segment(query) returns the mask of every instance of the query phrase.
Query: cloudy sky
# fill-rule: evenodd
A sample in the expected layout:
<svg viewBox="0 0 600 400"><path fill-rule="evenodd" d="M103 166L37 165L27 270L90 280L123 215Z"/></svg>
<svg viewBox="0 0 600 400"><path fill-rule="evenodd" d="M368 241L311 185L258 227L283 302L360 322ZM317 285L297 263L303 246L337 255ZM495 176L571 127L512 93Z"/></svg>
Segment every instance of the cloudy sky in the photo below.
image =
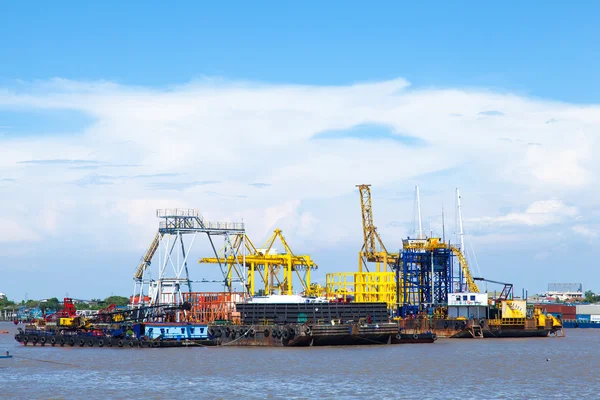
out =
<svg viewBox="0 0 600 400"><path fill-rule="evenodd" d="M587 289L600 290L597 264L600 223L597 183L600 117L600 83L593 78L600 64L597 33L586 21L599 6L590 2L588 11L532 8L510 13L506 10L407 9L390 5L386 10L309 6L299 11L265 3L263 9L220 9L180 2L175 9L132 2L120 13L75 5L63 10L1 5L0 48L6 50L0 68L0 269L0 290L15 299L67 295L84 299L132 292L132 273L157 229L156 208L197 208L208 221L244 221L249 235L257 245L265 241L273 229L280 227L296 253L309 253L321 267L315 277L324 281L325 272L354 271L362 240L358 183L372 183L375 222L389 251L399 249L403 237L414 234L414 186L420 186L425 231L441 236L441 208L445 207L447 236L455 242L455 188L460 186L470 260L476 275L514 283L518 290L543 291L550 282L582 282ZM194 278L217 279L219 271L194 261L211 253L200 237L194 246L192 268Z"/></svg>

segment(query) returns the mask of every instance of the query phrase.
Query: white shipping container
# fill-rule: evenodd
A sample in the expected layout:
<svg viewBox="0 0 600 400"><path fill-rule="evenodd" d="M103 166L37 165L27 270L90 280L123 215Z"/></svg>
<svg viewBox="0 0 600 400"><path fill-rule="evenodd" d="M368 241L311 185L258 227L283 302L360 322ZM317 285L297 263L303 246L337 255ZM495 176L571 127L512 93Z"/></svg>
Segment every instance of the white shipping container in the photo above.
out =
<svg viewBox="0 0 600 400"><path fill-rule="evenodd" d="M600 322L600 315L590 315L590 322Z"/></svg>
<svg viewBox="0 0 600 400"><path fill-rule="evenodd" d="M577 305L576 308L576 314L600 315L600 304L592 304L588 305Z"/></svg>

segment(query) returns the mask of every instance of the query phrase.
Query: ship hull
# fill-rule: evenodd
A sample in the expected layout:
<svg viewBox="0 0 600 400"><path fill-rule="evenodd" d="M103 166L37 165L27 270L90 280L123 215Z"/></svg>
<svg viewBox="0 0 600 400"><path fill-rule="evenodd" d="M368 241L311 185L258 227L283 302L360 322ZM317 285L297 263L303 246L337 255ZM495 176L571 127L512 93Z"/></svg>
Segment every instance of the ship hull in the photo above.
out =
<svg viewBox="0 0 600 400"><path fill-rule="evenodd" d="M483 330L483 334L484 338L512 338L535 337L547 337L550 333L550 329L521 329L511 328L513 329L491 330Z"/></svg>
<svg viewBox="0 0 600 400"><path fill-rule="evenodd" d="M560 330L549 323L541 327L536 326L534 320L526 320L524 325L510 325L506 326L488 325L487 321L483 320L479 322L471 320L447 319L408 319L399 321L399 327L401 332L407 334L416 334L424 332L430 332L435 334L439 338L476 338L480 337L489 338L506 338L529 337L547 337L552 333Z"/></svg>
<svg viewBox="0 0 600 400"><path fill-rule="evenodd" d="M396 335L398 331L397 325L393 323L370 325L348 324L333 325L329 324L320 325L300 324L274 325L230 326L211 326L210 331L221 346L282 347L334 346L353 345L375 345L390 344L392 336Z"/></svg>
<svg viewBox="0 0 600 400"><path fill-rule="evenodd" d="M392 337L391 344L416 344L433 343L437 338L437 334L429 332L431 333L409 334L402 334L400 333Z"/></svg>
<svg viewBox="0 0 600 400"><path fill-rule="evenodd" d="M211 339L161 340L143 340L124 338L95 337L74 335L51 335L43 333L30 333L22 335L16 334L15 339L24 346L41 346L64 347L117 348L165 348L178 347L201 346L216 346L217 342Z"/></svg>

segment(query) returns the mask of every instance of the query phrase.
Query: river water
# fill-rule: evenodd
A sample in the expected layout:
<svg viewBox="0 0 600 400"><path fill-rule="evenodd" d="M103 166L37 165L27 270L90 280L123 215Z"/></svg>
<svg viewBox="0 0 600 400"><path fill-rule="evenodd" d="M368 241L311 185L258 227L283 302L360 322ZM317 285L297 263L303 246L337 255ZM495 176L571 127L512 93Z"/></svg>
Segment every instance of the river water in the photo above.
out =
<svg viewBox="0 0 600 400"><path fill-rule="evenodd" d="M8 329L10 334L0 335L0 352L10 351L15 357L11 360L0 360L0 398L42 399L173 398L181 399L278 398L309 399L320 398L361 399L365 398L474 399L600 398L600 329L567 330L565 338L495 339L440 339L433 344L307 348L208 348L138 349L21 346L14 339L15 327L10 323L0 323L0 330Z"/></svg>

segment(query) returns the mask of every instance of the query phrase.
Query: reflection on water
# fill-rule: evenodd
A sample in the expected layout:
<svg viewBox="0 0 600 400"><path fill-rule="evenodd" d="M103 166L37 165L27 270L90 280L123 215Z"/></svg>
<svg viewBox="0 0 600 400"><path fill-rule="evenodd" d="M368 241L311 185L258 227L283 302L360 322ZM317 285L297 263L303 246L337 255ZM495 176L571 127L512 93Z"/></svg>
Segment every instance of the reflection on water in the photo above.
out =
<svg viewBox="0 0 600 400"><path fill-rule="evenodd" d="M14 341L15 326L0 322L0 330L9 328L11 335L0 335L0 352L10 351L16 357L11 360L0 360L0 397L5 398L193 398L420 398L470 399L559 398L598 398L600 390L600 376L596 370L600 365L600 329L568 330L566 338L494 339L440 339L434 344L382 346L305 348L206 348L136 349L24 347Z"/></svg>

